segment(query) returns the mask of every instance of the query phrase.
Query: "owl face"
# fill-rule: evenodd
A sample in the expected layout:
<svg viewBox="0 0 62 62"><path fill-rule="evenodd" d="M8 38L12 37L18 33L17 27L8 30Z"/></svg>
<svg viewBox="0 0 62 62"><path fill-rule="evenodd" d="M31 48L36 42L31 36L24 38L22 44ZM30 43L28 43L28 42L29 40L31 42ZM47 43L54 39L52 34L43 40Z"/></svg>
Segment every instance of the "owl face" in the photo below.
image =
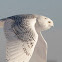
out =
<svg viewBox="0 0 62 62"><path fill-rule="evenodd" d="M42 31L46 30L52 27L53 25L54 27L53 23L54 22L50 19L44 16L41 16L37 19L38 23L38 24L41 30Z"/></svg>

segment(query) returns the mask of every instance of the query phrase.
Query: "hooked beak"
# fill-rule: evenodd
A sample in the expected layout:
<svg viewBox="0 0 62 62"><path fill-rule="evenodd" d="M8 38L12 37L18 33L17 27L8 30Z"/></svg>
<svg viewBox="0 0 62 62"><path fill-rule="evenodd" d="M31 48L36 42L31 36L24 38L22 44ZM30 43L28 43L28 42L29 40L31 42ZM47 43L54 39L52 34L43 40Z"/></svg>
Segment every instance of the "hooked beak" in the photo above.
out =
<svg viewBox="0 0 62 62"><path fill-rule="evenodd" d="M54 27L54 24L51 26Z"/></svg>
<svg viewBox="0 0 62 62"><path fill-rule="evenodd" d="M54 27L54 23L52 21L52 27Z"/></svg>

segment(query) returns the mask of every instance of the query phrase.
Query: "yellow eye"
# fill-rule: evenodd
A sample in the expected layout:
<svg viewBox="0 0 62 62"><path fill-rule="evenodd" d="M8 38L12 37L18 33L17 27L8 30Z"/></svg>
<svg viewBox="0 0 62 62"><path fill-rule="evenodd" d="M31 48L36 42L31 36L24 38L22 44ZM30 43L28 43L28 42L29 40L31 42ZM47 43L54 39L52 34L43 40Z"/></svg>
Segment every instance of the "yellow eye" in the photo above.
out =
<svg viewBox="0 0 62 62"><path fill-rule="evenodd" d="M48 23L51 23L51 21L48 21Z"/></svg>
<svg viewBox="0 0 62 62"><path fill-rule="evenodd" d="M46 17L45 19L47 19Z"/></svg>

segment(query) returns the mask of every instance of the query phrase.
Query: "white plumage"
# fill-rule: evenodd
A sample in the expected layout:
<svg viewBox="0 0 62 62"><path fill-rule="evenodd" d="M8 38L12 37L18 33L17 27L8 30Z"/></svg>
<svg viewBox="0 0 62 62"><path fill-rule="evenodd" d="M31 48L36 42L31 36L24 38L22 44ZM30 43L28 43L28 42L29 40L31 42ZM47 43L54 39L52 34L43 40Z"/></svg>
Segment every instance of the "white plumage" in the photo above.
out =
<svg viewBox="0 0 62 62"><path fill-rule="evenodd" d="M42 57L42 61L44 58L44 62L46 61L47 57L46 58L47 54L47 44L42 35L41 34L40 36L40 31L43 31L48 29L52 27L50 26L53 26L53 21L50 19L44 16L29 14L24 14L26 15L23 14L21 15L17 15L13 16L3 19L1 19L1 22L4 22L4 30L7 41L6 52L6 61L9 62L29 62L30 59L34 51L35 46L37 42L37 40L38 42L40 38L42 44L40 45L42 45L41 50L42 48L42 55L43 53ZM41 38L39 37L41 36ZM44 47L44 51L43 49Z"/></svg>

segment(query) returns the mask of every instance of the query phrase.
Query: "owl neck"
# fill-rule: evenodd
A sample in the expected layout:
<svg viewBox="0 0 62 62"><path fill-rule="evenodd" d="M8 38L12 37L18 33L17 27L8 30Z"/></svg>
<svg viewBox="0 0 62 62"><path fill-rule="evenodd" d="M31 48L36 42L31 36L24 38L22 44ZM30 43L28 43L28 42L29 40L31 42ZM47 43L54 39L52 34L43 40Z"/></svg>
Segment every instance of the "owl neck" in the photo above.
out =
<svg viewBox="0 0 62 62"><path fill-rule="evenodd" d="M38 24L38 22L36 22L35 27L37 34L40 34L41 30L41 29Z"/></svg>

